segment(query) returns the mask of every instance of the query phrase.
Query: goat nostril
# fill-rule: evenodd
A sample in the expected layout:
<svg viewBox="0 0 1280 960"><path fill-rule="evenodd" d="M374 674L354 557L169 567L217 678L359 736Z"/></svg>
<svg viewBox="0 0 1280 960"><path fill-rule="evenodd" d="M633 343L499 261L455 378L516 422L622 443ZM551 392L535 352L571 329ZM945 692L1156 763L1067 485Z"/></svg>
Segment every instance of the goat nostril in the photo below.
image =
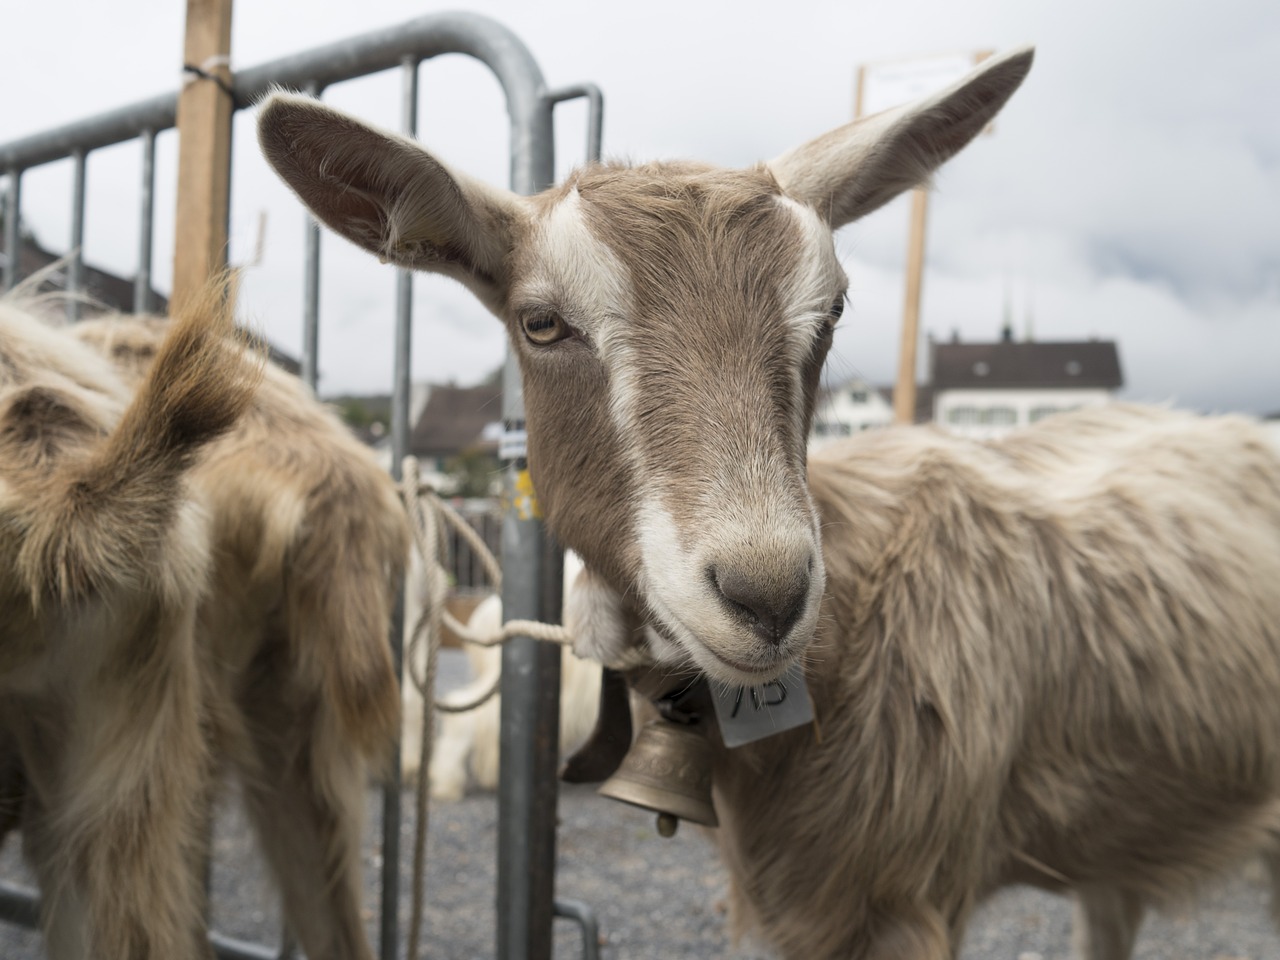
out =
<svg viewBox="0 0 1280 960"><path fill-rule="evenodd" d="M783 584L763 584L732 568L708 567L707 573L708 578L719 594L723 605L736 617L748 624L761 639L770 644L777 644L787 635L802 613L808 598L810 579L807 571Z"/></svg>

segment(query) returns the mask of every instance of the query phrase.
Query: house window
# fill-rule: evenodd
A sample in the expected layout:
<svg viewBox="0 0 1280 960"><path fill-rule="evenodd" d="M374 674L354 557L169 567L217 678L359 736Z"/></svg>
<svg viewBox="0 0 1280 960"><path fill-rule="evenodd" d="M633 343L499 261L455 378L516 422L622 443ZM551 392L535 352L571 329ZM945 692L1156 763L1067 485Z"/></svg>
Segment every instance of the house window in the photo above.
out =
<svg viewBox="0 0 1280 960"><path fill-rule="evenodd" d="M949 410L947 414L947 419L948 423L959 425L975 424L980 422L979 410L975 407L969 406L958 406Z"/></svg>
<svg viewBox="0 0 1280 960"><path fill-rule="evenodd" d="M852 403L859 404L865 404L868 400L868 393L864 390L852 390L849 395Z"/></svg>
<svg viewBox="0 0 1280 960"><path fill-rule="evenodd" d="M994 407L982 410L981 419L982 424L997 425L1013 425L1017 423L1017 414L1015 409L1011 407Z"/></svg>
<svg viewBox="0 0 1280 960"><path fill-rule="evenodd" d="M1056 413L1061 412L1061 408L1049 405L1037 406L1032 408L1029 415L1030 422L1034 423Z"/></svg>

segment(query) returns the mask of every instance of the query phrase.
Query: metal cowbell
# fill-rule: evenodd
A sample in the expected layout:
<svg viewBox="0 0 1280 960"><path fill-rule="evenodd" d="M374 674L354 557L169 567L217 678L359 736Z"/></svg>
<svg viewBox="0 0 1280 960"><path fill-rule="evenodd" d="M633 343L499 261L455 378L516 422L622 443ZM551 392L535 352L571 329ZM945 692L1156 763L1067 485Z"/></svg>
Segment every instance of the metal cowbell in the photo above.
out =
<svg viewBox="0 0 1280 960"><path fill-rule="evenodd" d="M676 723L666 719L656 719L645 723L615 774L598 788L601 795L659 813L658 829L665 837L674 833L676 817L714 828L718 823L711 797L712 768L710 744L697 726Z"/></svg>

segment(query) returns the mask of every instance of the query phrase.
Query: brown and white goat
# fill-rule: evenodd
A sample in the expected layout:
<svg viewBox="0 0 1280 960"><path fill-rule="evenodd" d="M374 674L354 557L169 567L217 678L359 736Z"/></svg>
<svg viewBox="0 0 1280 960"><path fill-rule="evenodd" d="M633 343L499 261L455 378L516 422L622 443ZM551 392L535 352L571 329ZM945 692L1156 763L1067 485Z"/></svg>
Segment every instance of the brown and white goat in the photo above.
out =
<svg viewBox="0 0 1280 960"><path fill-rule="evenodd" d="M0 743L3 784L0 832L22 823L25 852L44 891L42 921L50 957L197 957L205 954L199 867L209 758L205 742L196 618L211 566L207 515L184 480L201 448L225 432L248 407L257 379L257 364L239 362L226 341L234 327L217 290L179 318L136 391L130 390L100 356L12 303L0 303Z"/></svg>
<svg viewBox="0 0 1280 960"><path fill-rule="evenodd" d="M832 243L832 229L866 214L922 179L982 130L1026 75L1032 55L1026 50L989 61L963 83L922 103L842 127L769 164L735 172L695 163L587 166L554 189L526 199L454 172L412 140L375 130L312 99L276 93L260 108L259 135L267 159L323 223L387 261L454 276L506 322L522 371L532 477L550 526L595 574L643 606L666 643L724 682L752 683L777 676L803 655L817 626L824 582L819 523L805 481L805 443L815 392L847 282Z"/></svg>
<svg viewBox="0 0 1280 960"><path fill-rule="evenodd" d="M238 775L251 819L282 892L286 920L311 960L352 960L371 956L361 916L363 803L371 767L384 768L399 725L399 691L389 644L390 615L408 552L408 523L393 483L363 444L295 378L268 366L252 404L235 429L210 447L190 476L208 511L215 560L198 626L214 758ZM78 324L73 334L111 359L130 380L143 383L169 324L164 319L117 317Z"/></svg>
<svg viewBox="0 0 1280 960"><path fill-rule="evenodd" d="M519 198L453 171L412 141L373 129L310 100L277 94L262 106L259 135L269 161L323 223L386 260L459 278L506 323L522 371L532 475L551 529L585 559L600 621L621 627L585 632L605 663L629 653L628 611L647 625L649 656L723 684L762 683L803 657L822 740L802 729L714 755L721 841L741 910L785 957L941 958L954 956L972 906L995 887L1018 881L1076 891L1085 910L1084 946L1094 960L1125 958L1145 904L1180 890L1250 850L1274 849L1280 806L1280 462L1251 424L1124 407L1060 417L1002 443L961 442L927 429L887 430L804 460L815 387L846 289L830 233L919 182L988 124L1030 69L1029 50L993 59L943 94L839 128L758 168L735 172L692 163L589 166L540 196Z"/></svg>

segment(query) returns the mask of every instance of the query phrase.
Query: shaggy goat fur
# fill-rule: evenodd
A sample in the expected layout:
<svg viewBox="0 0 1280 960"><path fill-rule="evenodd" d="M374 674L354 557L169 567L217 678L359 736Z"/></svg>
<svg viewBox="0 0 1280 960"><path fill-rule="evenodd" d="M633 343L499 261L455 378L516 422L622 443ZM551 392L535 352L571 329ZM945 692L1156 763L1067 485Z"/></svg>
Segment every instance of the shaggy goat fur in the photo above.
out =
<svg viewBox="0 0 1280 960"><path fill-rule="evenodd" d="M809 482L823 520L829 592L806 672L817 724L730 751L715 743L714 781L720 845L732 876L736 914L788 958L944 958L954 956L973 905L996 888L1016 881L1081 894L1085 954L1095 960L1123 960L1146 904L1167 901L1252 851L1275 849L1280 815L1280 461L1256 427L1242 418L1202 418L1156 409L1117 405L1058 417L998 442L976 443L924 428L872 431L813 457Z"/></svg>
<svg viewBox="0 0 1280 960"><path fill-rule="evenodd" d="M24 848L44 890L42 921L51 957L193 957L205 954L198 864L209 759L203 734L196 615L210 569L208 518L184 479L199 449L231 427L250 402L259 374L255 360L241 360L225 342L234 326L217 288L179 318L134 395L102 359L63 332L48 328L13 302L0 303L0 750L0 832L22 823Z"/></svg>
<svg viewBox="0 0 1280 960"><path fill-rule="evenodd" d="M360 841L368 770L386 765L399 725L399 692L389 643L390 615L408 552L408 524L393 483L366 448L295 378L269 367L254 401L236 429L211 447L190 477L208 507L216 561L199 618L199 638L215 756L239 774L251 819L282 890L286 918L311 960L346 960L370 956L361 915ZM145 377L168 325L163 319L117 318L81 323L73 331L135 381Z"/></svg>

